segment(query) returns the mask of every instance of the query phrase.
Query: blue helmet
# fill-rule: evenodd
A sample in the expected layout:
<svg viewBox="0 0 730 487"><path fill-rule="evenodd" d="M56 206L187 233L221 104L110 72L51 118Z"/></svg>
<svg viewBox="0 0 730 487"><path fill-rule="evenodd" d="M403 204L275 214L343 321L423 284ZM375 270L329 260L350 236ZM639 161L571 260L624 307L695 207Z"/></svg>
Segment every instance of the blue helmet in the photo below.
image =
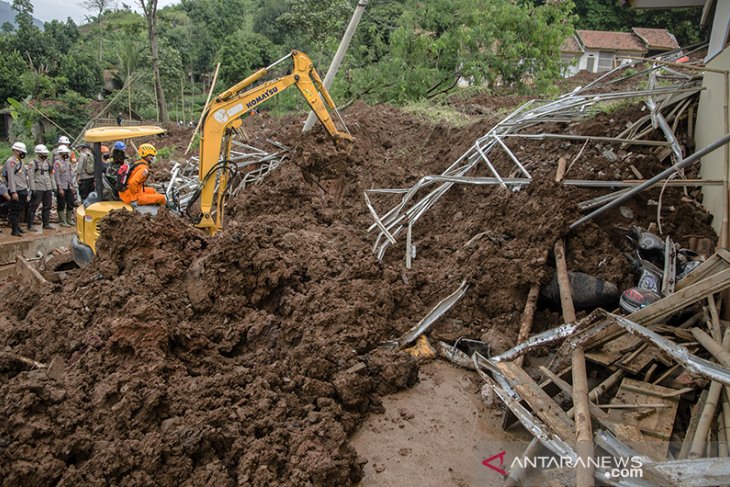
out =
<svg viewBox="0 0 730 487"><path fill-rule="evenodd" d="M117 150L124 151L126 150L126 146L122 141L118 141L114 143L113 150Z"/></svg>

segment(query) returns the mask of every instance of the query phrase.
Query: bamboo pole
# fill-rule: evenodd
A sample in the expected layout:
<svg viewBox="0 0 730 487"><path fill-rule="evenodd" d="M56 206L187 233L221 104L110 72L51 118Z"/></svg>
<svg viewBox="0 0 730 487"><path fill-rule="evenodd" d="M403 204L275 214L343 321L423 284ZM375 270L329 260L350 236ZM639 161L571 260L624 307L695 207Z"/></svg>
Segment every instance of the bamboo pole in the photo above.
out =
<svg viewBox="0 0 730 487"><path fill-rule="evenodd" d="M184 123L186 117L185 114L185 109L184 88L183 79L181 76L180 81L181 105L181 111L182 115L180 121L181 119Z"/></svg>
<svg viewBox="0 0 730 487"><path fill-rule="evenodd" d="M726 395L730 395L730 387L724 387L718 382L712 382L709 390L707 399L699 420L695 435L692 441L688 457L693 458L701 456L705 448L705 442L718 406L722 390L725 389ZM721 345L700 328L692 328L691 331L696 340L717 359L717 361L726 366L730 366L730 329L726 330L723 341ZM730 414L730 404L725 400L722 405L725 418Z"/></svg>
<svg viewBox="0 0 730 487"><path fill-rule="evenodd" d="M0 355L3 355L14 361L16 361L28 366L35 368L47 368L47 365L28 358L23 356L11 353L4 353L0 352Z"/></svg>
<svg viewBox="0 0 730 487"><path fill-rule="evenodd" d="M127 90L128 98L127 102L128 104L128 120L132 120L132 114L131 101L132 97L131 88L131 82L130 82ZM131 79L130 78L130 72L128 68L127 70L127 80Z"/></svg>
<svg viewBox="0 0 730 487"><path fill-rule="evenodd" d="M576 487L589 487L594 485L594 468L592 462L595 450L592 438L592 428L588 394L589 394L583 346L577 345L573 351L572 357L573 403L575 410L576 452L581 460L576 466ZM572 298L572 294L568 274L564 243L562 239L555 243L554 249L563 316L565 322L575 322L576 318Z"/></svg>
<svg viewBox="0 0 730 487"><path fill-rule="evenodd" d="M65 134L70 137L72 137L71 134L70 134L54 121L38 109L32 105L26 100L25 102L27 106L34 110L38 113L44 118L50 122Z"/></svg>
<svg viewBox="0 0 730 487"><path fill-rule="evenodd" d="M723 345L721 345L700 328L692 328L690 331L698 342L715 358L723 365L730 368L730 352L728 352L725 346L725 342L730 339L730 329L726 330L723 340Z"/></svg>
<svg viewBox="0 0 730 487"><path fill-rule="evenodd" d="M719 413L718 418L717 426L718 454L719 457L727 457L729 456L727 440L726 441L724 415Z"/></svg>
<svg viewBox="0 0 730 487"><path fill-rule="evenodd" d="M725 436L725 441L729 446L730 449L730 396L726 386L725 392L722 396L722 416L725 426L724 430L720 436Z"/></svg>
<svg viewBox="0 0 730 487"><path fill-rule="evenodd" d="M719 317L717 305L713 295L711 295L707 298L708 302L708 306L711 320L712 330L713 339L719 342L722 340L722 334L721 327L719 321Z"/></svg>
<svg viewBox="0 0 730 487"><path fill-rule="evenodd" d="M722 390L722 384L718 382L712 382L710 386L708 396L704 407L702 411L694 437L692 441L689 453L687 458L697 458L703 456L706 446L707 436L710 430L717 408Z"/></svg>
<svg viewBox="0 0 730 487"><path fill-rule="evenodd" d="M153 90L155 98L156 118L156 122L159 123L160 121L160 109L158 101L157 88L157 83L155 79L154 84L154 90Z"/></svg>
<svg viewBox="0 0 730 487"><path fill-rule="evenodd" d="M116 99L129 87L131 86L131 82L136 78L136 75L132 75L132 77L127 79L122 87L102 110L86 124L77 137L73 139L72 145L75 145L76 141L83 135L88 127L95 121L100 118L103 114L107 112Z"/></svg>
<svg viewBox="0 0 730 487"><path fill-rule="evenodd" d="M517 340L517 344L524 342L529 336L533 322L540 288L539 284L533 284L530 289L521 319ZM515 360L516 364L522 368L525 356L523 355Z"/></svg>
<svg viewBox="0 0 730 487"><path fill-rule="evenodd" d="M567 160L563 157L558 158L558 163L555 180L557 182L561 182L565 176L567 164Z"/></svg>
<svg viewBox="0 0 730 487"><path fill-rule="evenodd" d="M192 135L189 143L186 149L184 154L187 155L191 147L194 140L195 136L199 130L202 123L203 117L205 114L209 105L212 93L216 83L219 70L220 66L220 63L218 63L215 70L213 78L207 97L207 99L202 111L195 129Z"/></svg>

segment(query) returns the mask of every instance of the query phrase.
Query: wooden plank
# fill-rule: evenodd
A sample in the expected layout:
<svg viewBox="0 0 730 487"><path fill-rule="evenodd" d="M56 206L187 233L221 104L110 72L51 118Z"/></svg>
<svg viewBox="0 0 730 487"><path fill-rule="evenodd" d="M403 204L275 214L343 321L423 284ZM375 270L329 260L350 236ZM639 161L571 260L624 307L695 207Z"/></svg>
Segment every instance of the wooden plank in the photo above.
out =
<svg viewBox="0 0 730 487"><path fill-rule="evenodd" d="M523 400L529 405L535 415L541 420L564 441L571 445L575 445L574 423L553 399L544 392L539 386L522 368L511 362L497 362L496 366L500 372L510 383Z"/></svg>
<svg viewBox="0 0 730 487"><path fill-rule="evenodd" d="M677 290L674 294L663 298L625 317L638 324L645 326L662 322L671 315L684 308L717 292L730 288L730 263L724 259L730 255L725 249L721 249L714 256L715 263L700 273L706 275L716 268L724 267L724 269L703 279ZM612 333L616 338L627 333L619 325L612 325L606 333L610 337ZM709 260L680 282L683 283L709 261ZM681 288L678 283L677 288Z"/></svg>
<svg viewBox="0 0 730 487"><path fill-rule="evenodd" d="M632 379L625 378L622 383L615 397L611 399L611 404L622 405L632 404L643 408L647 404L662 404L662 408L656 408L654 414L637 415L635 411L617 408L609 410L608 417L615 423L634 426L641 431L641 438L631 440L632 447L638 451L658 461L666 459L677 410L678 406L678 398L672 396L675 391L668 388Z"/></svg>
<svg viewBox="0 0 730 487"><path fill-rule="evenodd" d="M601 409L592 402L589 401L589 406L591 417L597 421L603 426L613 433L619 440L631 444L635 439L641 435L641 431L633 425L621 424L615 422ZM572 386L551 372L548 368L541 366L540 370L554 382L560 388L562 392L571 397L573 393ZM572 408L568 413L569 417L574 411Z"/></svg>
<svg viewBox="0 0 730 487"><path fill-rule="evenodd" d="M716 251L716 253L711 256L697 268L684 278L677 282L675 290L679 290L690 286L706 278L711 275L722 271L730 267L730 253L728 250L721 248Z"/></svg>
<svg viewBox="0 0 730 487"><path fill-rule="evenodd" d="M656 347L646 342L635 351L623 357L620 361L616 363L617 366L635 375L637 375L656 359L660 354L660 350Z"/></svg>
<svg viewBox="0 0 730 487"><path fill-rule="evenodd" d="M29 264L29 263L22 255L18 254L16 257L16 262L15 267L16 273L22 283L29 286L34 287L43 286L50 283L41 275L39 271Z"/></svg>
<svg viewBox="0 0 730 487"><path fill-rule="evenodd" d="M723 270L689 286L683 287L670 296L661 299L629 315L628 319L642 325L658 322L689 305L710 295L730 287L730 265L723 260L726 266Z"/></svg>
<svg viewBox="0 0 730 487"><path fill-rule="evenodd" d="M722 485L727 485L730 481L730 463L726 457L718 458L705 458L689 460L676 460L649 465L648 468L654 470L660 475L665 478L670 479L673 485L685 487L700 487Z"/></svg>

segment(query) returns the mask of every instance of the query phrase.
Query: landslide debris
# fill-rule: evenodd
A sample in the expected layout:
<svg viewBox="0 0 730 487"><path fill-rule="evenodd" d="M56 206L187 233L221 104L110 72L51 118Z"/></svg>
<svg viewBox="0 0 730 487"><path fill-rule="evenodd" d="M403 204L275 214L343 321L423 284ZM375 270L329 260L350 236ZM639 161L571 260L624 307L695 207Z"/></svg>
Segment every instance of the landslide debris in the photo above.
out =
<svg viewBox="0 0 730 487"><path fill-rule="evenodd" d="M494 116L481 117L464 129L453 129L411 116L390 107L355 104L344 115L357 141L351 150L333 145L320 131L306 137L298 133L300 118L255 117L248 131L260 139L271 136L293 148L290 160L267 179L230 200L225 230L211 238L162 209L156 218L123 212L112 213L103 223L98 258L88 268L47 289L30 289L14 284L5 288L0 313L0 349L47 363L56 355L65 361L65 372L59 380L11 360L0 360L0 476L3 485L239 485L350 485L361 479L362 466L348 439L365 415L383 410L378 397L415 384L418 366L409 355L377 348L380 343L404 333L465 278L472 284L467 295L432 332L440 338L491 336L494 330L513 341L529 285L551 279L548 250L578 216L574 203L601 194L593 190L567 188L553 181L558 156L575 157L583 144L524 141L513 150L530 165L535 182L515 194L494 188L456 186L413 229L419 252L411 271L403 268L402 242L377 263L366 230L372 222L361 197L365 188L410 186L423 175L439 173L494 124ZM625 225L647 225L656 218L656 208L647 204L651 195L641 195L631 203L635 219L622 222L617 210L583 227L567 240L572 270L590 273L622 285L631 282L630 270L620 251ZM687 234L712 236L706 214L671 187L664 195L664 224L682 244ZM624 171L588 151L574 178L598 171ZM656 157L647 151L641 161L657 165ZM478 238L464 245L482 231L500 238ZM386 208L396 200L376 202ZM611 114L620 125L622 113Z"/></svg>

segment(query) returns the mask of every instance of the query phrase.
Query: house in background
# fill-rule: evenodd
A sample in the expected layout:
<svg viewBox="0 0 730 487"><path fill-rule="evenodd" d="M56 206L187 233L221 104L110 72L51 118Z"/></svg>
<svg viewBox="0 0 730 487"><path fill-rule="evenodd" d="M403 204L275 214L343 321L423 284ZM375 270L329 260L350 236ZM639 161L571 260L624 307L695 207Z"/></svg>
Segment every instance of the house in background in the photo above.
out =
<svg viewBox="0 0 730 487"><path fill-rule="evenodd" d="M631 33L604 31L578 30L561 44L561 59L565 66L565 76L571 76L582 70L594 73L608 71L619 65L629 62L631 58L642 57L672 50L679 48L676 38L665 29L634 28Z"/></svg>
<svg viewBox="0 0 730 487"><path fill-rule="evenodd" d="M670 33L665 29L647 28L633 28L632 33L641 39L647 49L646 56L652 56L660 54L664 52L675 50L680 47L674 35Z"/></svg>
<svg viewBox="0 0 730 487"><path fill-rule="evenodd" d="M695 7L702 8L701 27L710 27L710 37L704 64L709 69L704 72L703 83L703 90L700 94L695 130L695 146L697 150L707 146L730 132L730 0L625 0L631 7L639 9L665 9ZM702 158L700 175L704 179L723 180L723 186L703 186L703 206L714 216L713 226L720 238L720 245L730 247L730 193L728 189L730 177L730 148L726 143L724 147L709 154Z"/></svg>

